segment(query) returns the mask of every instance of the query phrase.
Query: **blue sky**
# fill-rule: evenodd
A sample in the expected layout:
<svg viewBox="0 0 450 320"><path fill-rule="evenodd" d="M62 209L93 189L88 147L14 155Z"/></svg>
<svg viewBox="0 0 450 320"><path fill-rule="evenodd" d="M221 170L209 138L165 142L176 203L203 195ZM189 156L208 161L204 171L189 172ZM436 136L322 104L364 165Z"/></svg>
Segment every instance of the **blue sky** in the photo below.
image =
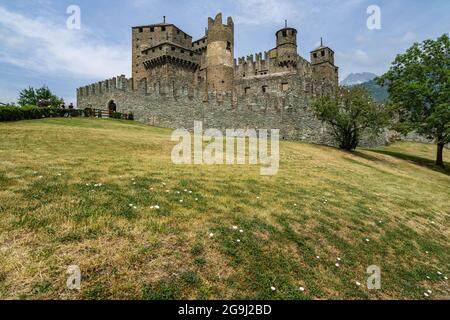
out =
<svg viewBox="0 0 450 320"><path fill-rule="evenodd" d="M414 43L450 32L450 1L446 0L218 0L130 0L126 1L112 0L32 0L0 0L0 103L15 101L19 90L30 85L35 87L46 84L57 94L69 102L75 102L75 91L77 87L121 74L130 75L131 63L131 26L161 22L163 14L167 16L168 21L175 24L195 38L203 36L207 18L221 12L226 16L232 16L235 22L235 53L237 57L265 51L274 47L275 39L274 33L284 25L284 20L288 18L289 24L299 30L299 53L309 60L309 52L318 45L321 37L336 53L336 63L340 68L340 79L344 79L349 73L366 71L380 74L386 71L396 54L404 51ZM81 30L70 30L66 28L67 6L75 4L81 8ZM369 16L366 12L369 5L378 5L381 10L381 30L368 30L366 23Z"/></svg>

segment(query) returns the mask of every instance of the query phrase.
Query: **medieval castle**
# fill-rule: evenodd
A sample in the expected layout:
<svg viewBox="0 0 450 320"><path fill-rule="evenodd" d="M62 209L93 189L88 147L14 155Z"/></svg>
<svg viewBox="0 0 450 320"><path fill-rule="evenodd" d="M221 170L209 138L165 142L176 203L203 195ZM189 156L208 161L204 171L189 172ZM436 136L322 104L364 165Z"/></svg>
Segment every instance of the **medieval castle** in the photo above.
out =
<svg viewBox="0 0 450 320"><path fill-rule="evenodd" d="M298 54L297 30L287 26L276 33L276 47L266 52L238 59L234 59L234 23L230 16L224 25L221 14L209 19L207 29L203 37L195 41L178 27L166 22L132 28L132 78L121 76L77 89L77 108L107 109L116 104L119 112L133 113L136 120L161 127L192 129L194 121L203 121L204 126L221 129L232 128L268 128L280 129L282 138L333 145L334 141L327 127L315 118L309 107L309 100L315 96L332 90L338 86L338 68L334 65L334 51L323 45L313 50L309 62ZM380 143L370 139L371 144Z"/></svg>

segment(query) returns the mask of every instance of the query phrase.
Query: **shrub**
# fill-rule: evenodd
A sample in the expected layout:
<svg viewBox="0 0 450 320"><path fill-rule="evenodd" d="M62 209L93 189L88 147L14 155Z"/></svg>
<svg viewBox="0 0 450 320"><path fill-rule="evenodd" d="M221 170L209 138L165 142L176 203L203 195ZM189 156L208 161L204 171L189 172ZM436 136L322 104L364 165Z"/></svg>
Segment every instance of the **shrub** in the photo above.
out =
<svg viewBox="0 0 450 320"><path fill-rule="evenodd" d="M112 118L117 119L123 119L123 114L119 112L114 112Z"/></svg>
<svg viewBox="0 0 450 320"><path fill-rule="evenodd" d="M0 122L26 120L46 118L57 117L77 117L81 115L81 110L69 109L70 110L51 107L39 108L41 107L27 105L23 107L7 106L0 106Z"/></svg>

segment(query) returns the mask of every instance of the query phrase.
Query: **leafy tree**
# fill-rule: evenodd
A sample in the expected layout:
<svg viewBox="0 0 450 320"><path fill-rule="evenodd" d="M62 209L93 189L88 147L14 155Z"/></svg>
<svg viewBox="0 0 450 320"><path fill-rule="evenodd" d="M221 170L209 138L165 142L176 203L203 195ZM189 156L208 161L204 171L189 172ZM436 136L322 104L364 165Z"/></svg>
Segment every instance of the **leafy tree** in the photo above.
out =
<svg viewBox="0 0 450 320"><path fill-rule="evenodd" d="M403 133L414 131L435 140L437 147L436 165L444 168L443 155L444 146L450 142L450 42L448 34L444 34L436 40L426 40L420 44L416 43L403 54L397 56L389 71L377 80L379 84L388 86L391 101L399 107L400 113L400 123L396 129Z"/></svg>
<svg viewBox="0 0 450 320"><path fill-rule="evenodd" d="M391 114L389 107L377 103L366 89L360 86L352 87L341 87L335 92L322 97L316 100L312 106L315 113L318 118L332 127L334 135L339 144L340 148L350 151L356 149L360 141L361 137L364 133L371 134L379 134L388 125Z"/></svg>
<svg viewBox="0 0 450 320"><path fill-rule="evenodd" d="M35 89L32 87L25 89L20 92L18 102L20 106L33 105L37 106L45 102L45 104L52 106L58 106L63 103L63 99L60 98L53 94L48 87L44 85L41 88Z"/></svg>

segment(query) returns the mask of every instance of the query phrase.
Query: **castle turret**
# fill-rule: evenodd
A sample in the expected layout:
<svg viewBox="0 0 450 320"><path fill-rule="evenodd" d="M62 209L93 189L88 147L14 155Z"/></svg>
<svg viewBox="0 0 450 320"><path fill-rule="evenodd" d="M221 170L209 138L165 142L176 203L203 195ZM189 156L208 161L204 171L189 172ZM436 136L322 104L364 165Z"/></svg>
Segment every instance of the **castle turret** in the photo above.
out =
<svg viewBox="0 0 450 320"><path fill-rule="evenodd" d="M314 66L315 65L323 63L328 63L332 65L334 65L334 51L328 47L323 45L323 42L321 38L321 43L319 47L311 52L311 62Z"/></svg>
<svg viewBox="0 0 450 320"><path fill-rule="evenodd" d="M338 75L338 67L335 66L334 57L334 51L330 48L328 46L324 46L321 38L321 43L319 47L311 52L311 64L313 68L313 91L317 92L319 91L324 92L332 90L337 87L339 82Z"/></svg>
<svg viewBox="0 0 450 320"><path fill-rule="evenodd" d="M220 12L214 19L210 18L208 20L208 33L207 56L207 87L208 91L225 92L229 92L233 91L234 83L234 24L231 17L227 18L227 23L225 26L222 22L222 15Z"/></svg>
<svg viewBox="0 0 450 320"><path fill-rule="evenodd" d="M276 32L276 42L278 54L278 57L285 56L297 56L297 30L293 28L287 27L287 24L286 27Z"/></svg>
<svg viewBox="0 0 450 320"><path fill-rule="evenodd" d="M287 20L286 23L286 27L276 32L276 39L277 65L284 70L294 70L297 65L297 55L298 57L297 48L297 30L293 28L287 26Z"/></svg>

